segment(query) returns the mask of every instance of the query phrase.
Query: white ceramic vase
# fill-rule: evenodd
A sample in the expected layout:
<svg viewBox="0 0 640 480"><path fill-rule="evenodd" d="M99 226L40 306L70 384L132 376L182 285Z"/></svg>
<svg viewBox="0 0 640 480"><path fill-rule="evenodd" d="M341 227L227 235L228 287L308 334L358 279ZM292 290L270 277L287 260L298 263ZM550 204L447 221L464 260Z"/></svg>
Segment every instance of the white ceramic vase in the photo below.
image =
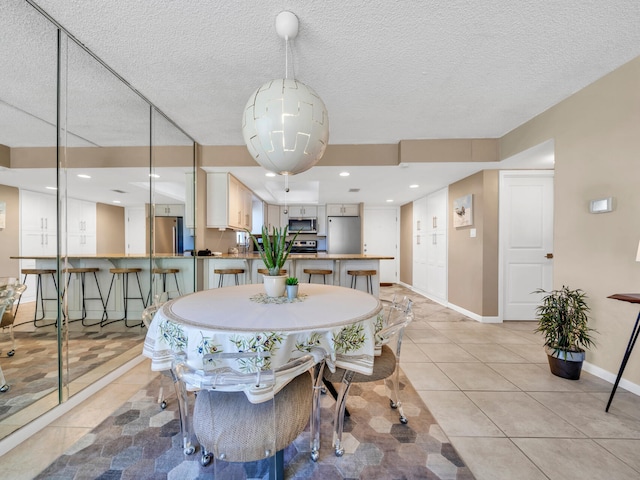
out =
<svg viewBox="0 0 640 480"><path fill-rule="evenodd" d="M286 281L287 275L280 275L276 276L264 275L264 285L267 296L272 297L280 297L285 295Z"/></svg>

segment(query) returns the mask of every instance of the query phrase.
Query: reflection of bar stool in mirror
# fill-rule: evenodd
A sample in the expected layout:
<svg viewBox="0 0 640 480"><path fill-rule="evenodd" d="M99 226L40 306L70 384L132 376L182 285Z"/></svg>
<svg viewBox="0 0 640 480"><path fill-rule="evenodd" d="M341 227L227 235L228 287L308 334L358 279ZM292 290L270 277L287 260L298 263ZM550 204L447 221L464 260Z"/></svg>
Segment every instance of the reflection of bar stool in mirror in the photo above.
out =
<svg viewBox="0 0 640 480"><path fill-rule="evenodd" d="M157 292L156 288L150 289L149 294L147 300L147 304L151 304L151 299L152 291L156 290L156 294L159 293L167 293L167 298L170 299L169 293L167 290L167 275L173 275L174 281L178 296L182 296L178 281L177 274L181 271L176 268L153 268L152 273L154 274L153 281L153 285L155 286L156 279L159 274L162 280L162 292Z"/></svg>
<svg viewBox="0 0 640 480"><path fill-rule="evenodd" d="M138 273L143 270L140 268L112 268L109 270L112 275L112 277L107 298L105 302L105 307L102 320L100 325L103 326L119 321L124 320L126 327L135 327L143 325L142 321L133 325L129 325L127 322L128 318L128 300L138 300L142 303L143 309L146 308L146 302L142 290ZM121 319L108 320L107 308L114 283L118 274L122 280L123 302L124 315ZM134 273L140 296L129 296L129 275Z"/></svg>
<svg viewBox="0 0 640 480"><path fill-rule="evenodd" d="M220 275L219 276L218 288L222 287L224 283L224 275L234 275L235 285L239 285L239 281L238 274L244 274L245 270L238 268L230 268L228 269L214 269L214 274Z"/></svg>
<svg viewBox="0 0 640 480"><path fill-rule="evenodd" d="M69 322L82 321L82 326L88 326L97 325L97 323L89 325L86 324L85 321L87 314L86 302L90 300L93 301L100 301L101 303L103 314L106 308L106 307L99 283L97 277L97 273L101 270L96 267L84 267L82 268L68 268L64 270L68 275L66 287L63 293L63 298L67 291L68 291L72 275L73 274L80 277L81 303L81 317L77 319L69 320ZM98 291L99 297L86 297L86 273L92 274Z"/></svg>
<svg viewBox="0 0 640 480"><path fill-rule="evenodd" d="M352 276L351 279L351 288L357 288L357 281L358 277L365 277L366 284L367 288L367 293L373 293L372 277L377 274L377 270L348 270L347 274Z"/></svg>
<svg viewBox="0 0 640 480"><path fill-rule="evenodd" d="M326 275L330 275L334 273L333 272L332 270L324 269L304 269L303 272L304 274L308 274L308 283L311 283L312 275L322 275L323 277L323 284L326 284Z"/></svg>
<svg viewBox="0 0 640 480"><path fill-rule="evenodd" d="M47 276L51 275L57 296L58 289L55 276L57 270L53 269L22 269L21 272L24 275L22 284L26 284L27 276L30 275L36 275L36 303L34 311L34 327L56 325L57 321L38 326L37 321L45 319L45 314L44 301L53 301L58 302L58 298L45 298L43 294L43 275ZM17 315L18 309L20 305L20 301L22 297L19 298L14 315ZM40 309L42 314L38 319L38 302L40 305Z"/></svg>

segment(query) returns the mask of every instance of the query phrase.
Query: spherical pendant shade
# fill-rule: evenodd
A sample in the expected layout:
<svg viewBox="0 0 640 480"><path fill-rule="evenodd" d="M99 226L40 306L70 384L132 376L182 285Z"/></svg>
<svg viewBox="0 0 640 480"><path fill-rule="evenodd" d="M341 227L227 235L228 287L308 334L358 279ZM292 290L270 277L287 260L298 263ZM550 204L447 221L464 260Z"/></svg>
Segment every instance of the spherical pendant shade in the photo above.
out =
<svg viewBox="0 0 640 480"><path fill-rule="evenodd" d="M252 94L245 108L242 128L244 140L251 155L264 168L275 173L292 175L304 172L317 163L323 155L328 143L329 127L327 110L322 100L313 89L301 82L294 79L277 79L266 83Z"/></svg>

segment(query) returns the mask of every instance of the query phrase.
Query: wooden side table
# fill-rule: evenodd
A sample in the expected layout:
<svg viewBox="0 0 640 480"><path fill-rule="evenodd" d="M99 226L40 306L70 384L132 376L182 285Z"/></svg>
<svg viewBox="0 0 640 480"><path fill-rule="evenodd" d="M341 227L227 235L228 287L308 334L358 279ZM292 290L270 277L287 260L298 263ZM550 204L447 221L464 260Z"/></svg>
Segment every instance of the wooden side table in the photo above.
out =
<svg viewBox="0 0 640 480"><path fill-rule="evenodd" d="M620 367L611 393L605 410L607 413L610 406L623 373L629 358L640 332L640 312L637 317ZM636 304L640 304L640 294L634 293L628 294L614 294L606 298L609 298Z"/></svg>

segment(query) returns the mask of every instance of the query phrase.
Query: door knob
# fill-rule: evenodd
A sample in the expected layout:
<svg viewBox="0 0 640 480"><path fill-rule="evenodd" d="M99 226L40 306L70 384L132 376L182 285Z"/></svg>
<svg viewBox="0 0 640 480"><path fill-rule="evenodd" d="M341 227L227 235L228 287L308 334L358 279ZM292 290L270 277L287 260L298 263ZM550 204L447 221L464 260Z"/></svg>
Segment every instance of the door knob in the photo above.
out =
<svg viewBox="0 0 640 480"><path fill-rule="evenodd" d="M545 256L545 258L549 259L553 259L554 258L553 253L547 253Z"/></svg>

